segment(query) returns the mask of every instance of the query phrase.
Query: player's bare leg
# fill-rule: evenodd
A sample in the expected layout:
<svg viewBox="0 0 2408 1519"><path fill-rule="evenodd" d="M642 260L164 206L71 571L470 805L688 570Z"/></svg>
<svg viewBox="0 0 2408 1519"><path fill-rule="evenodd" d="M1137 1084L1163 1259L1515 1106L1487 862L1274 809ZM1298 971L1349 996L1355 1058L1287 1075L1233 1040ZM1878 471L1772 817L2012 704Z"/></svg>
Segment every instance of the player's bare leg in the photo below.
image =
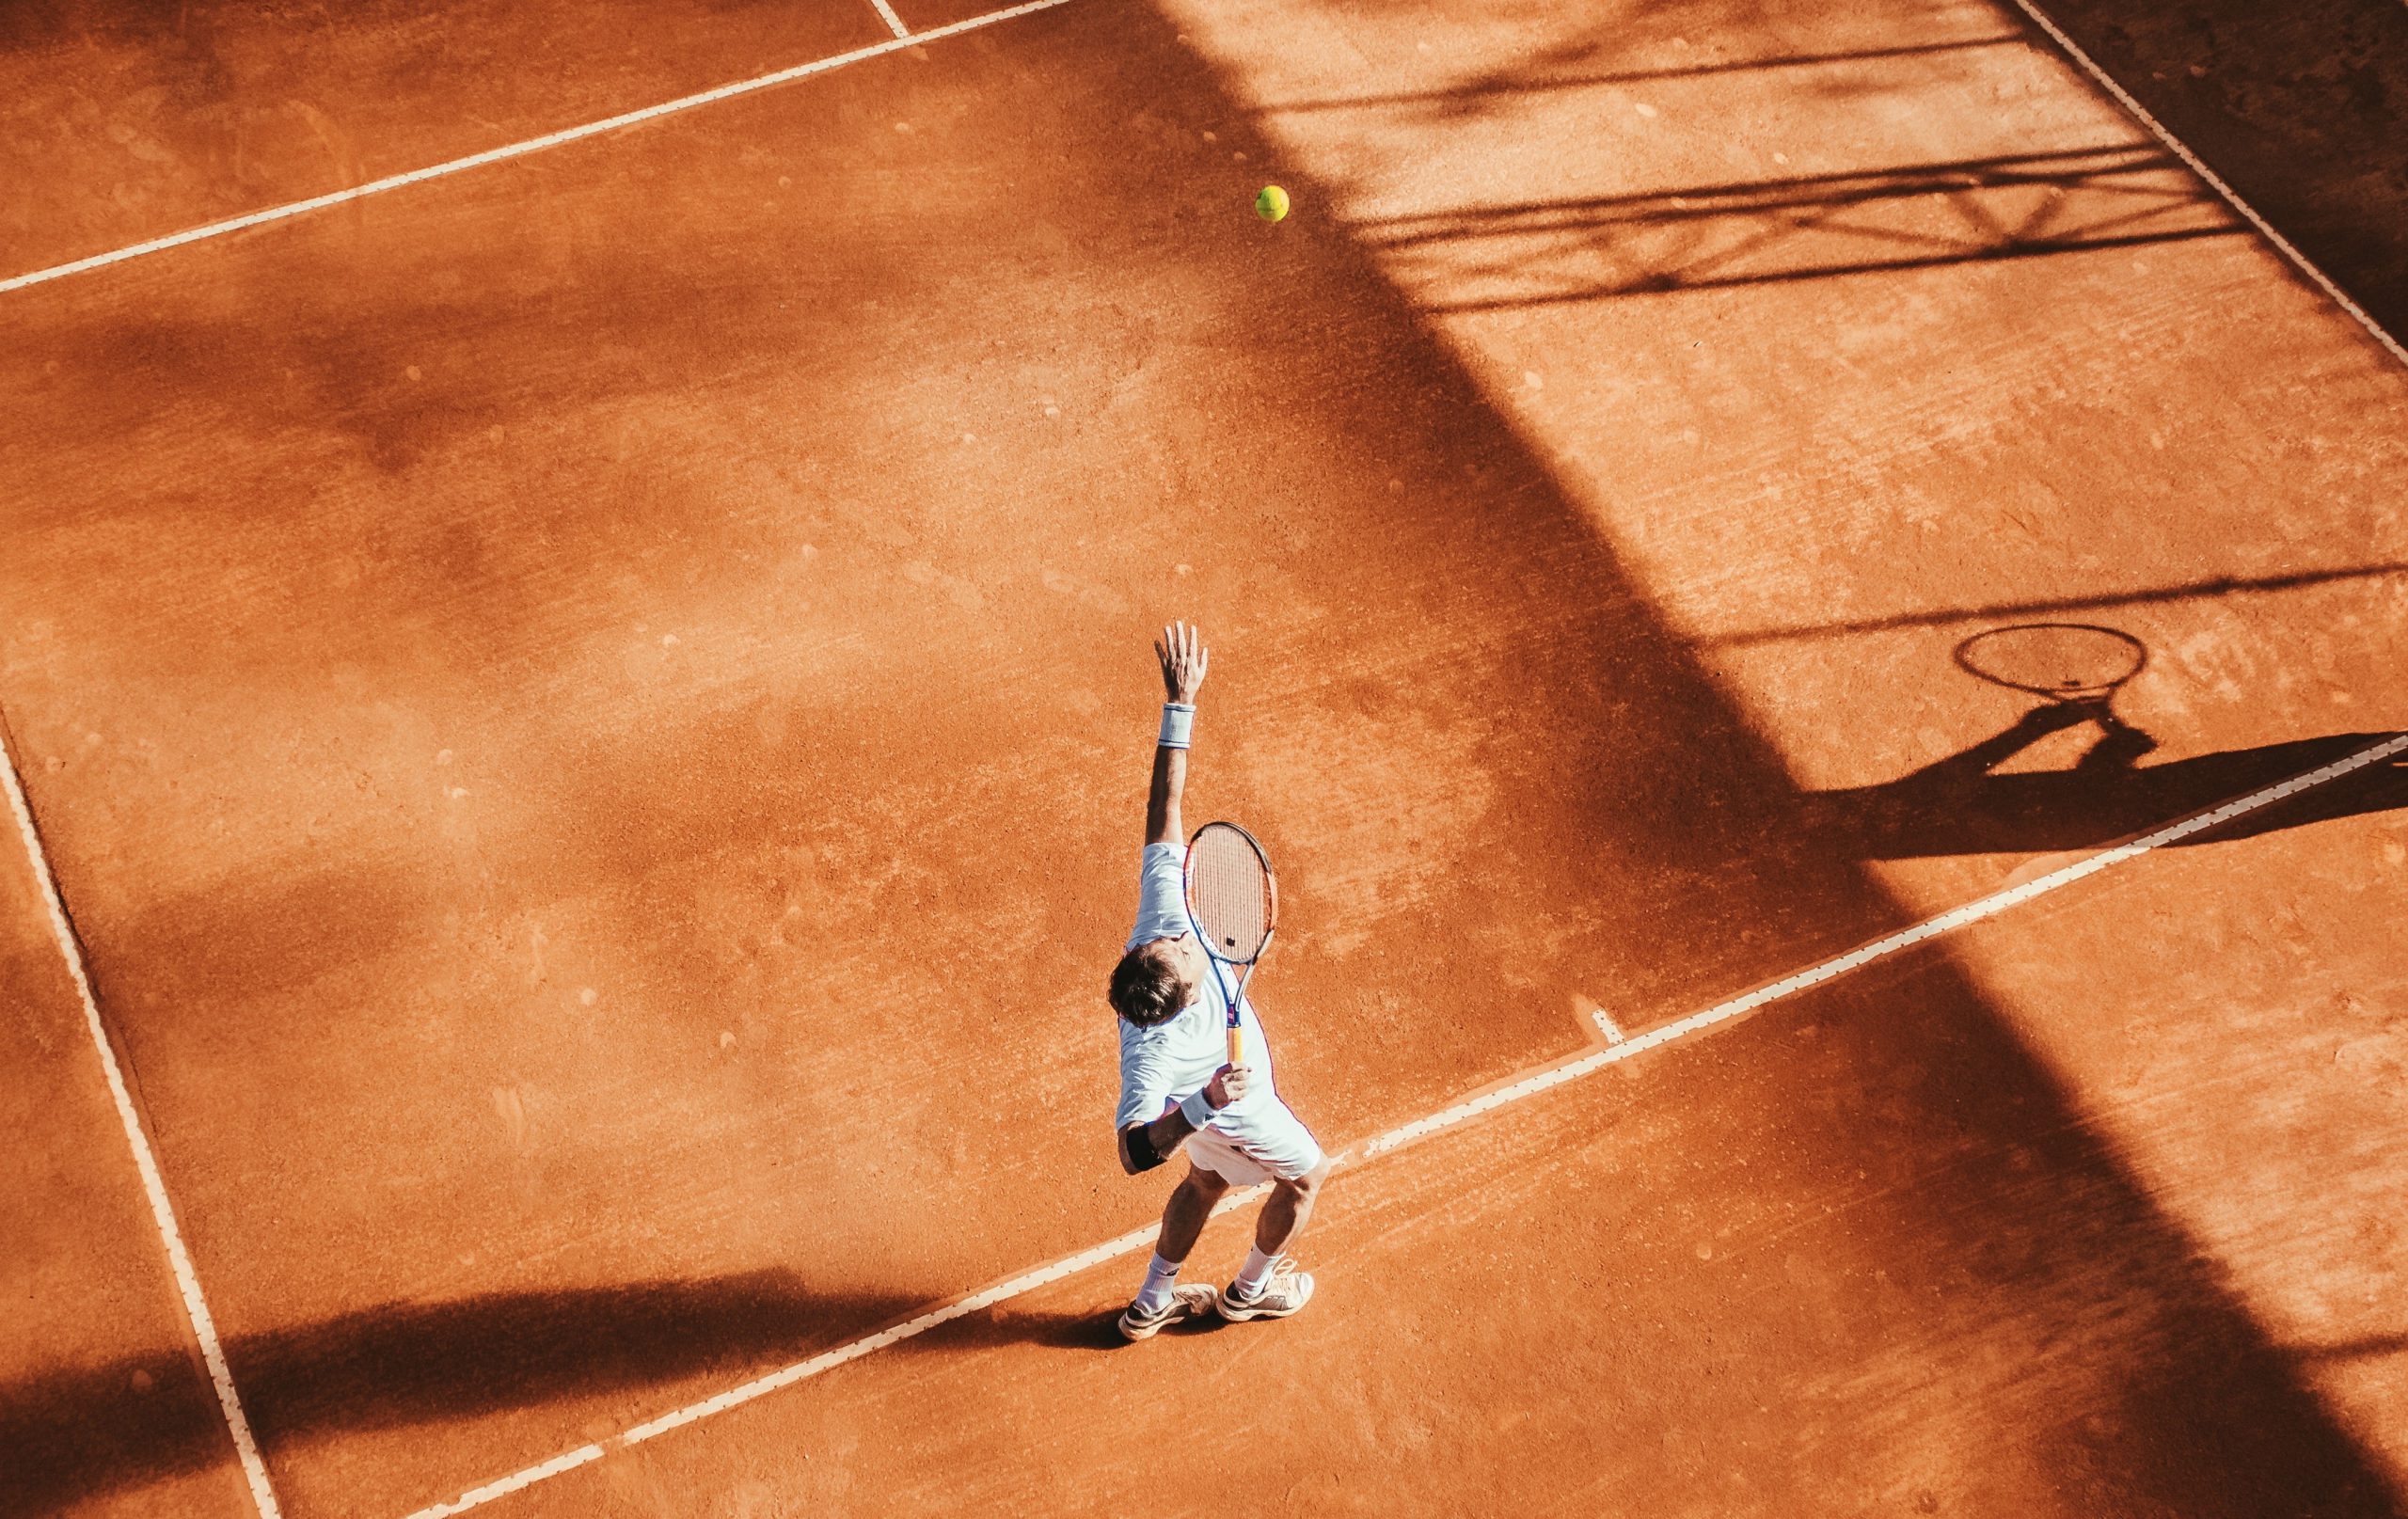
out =
<svg viewBox="0 0 2408 1519"><path fill-rule="evenodd" d="M1195 1245L1214 1207L1227 1193L1230 1184L1216 1174L1192 1164L1187 1176L1171 1194L1164 1208L1156 1254L1164 1261L1181 1265Z"/></svg>
<svg viewBox="0 0 2408 1519"><path fill-rule="evenodd" d="M1315 1284L1310 1274L1298 1272L1283 1254L1306 1226L1331 1163L1325 1159L1302 1177L1276 1180L1258 1217L1255 1246L1239 1276L1220 1296L1219 1310L1223 1317L1235 1321L1266 1317L1284 1317L1298 1311L1310 1298Z"/></svg>
<svg viewBox="0 0 2408 1519"><path fill-rule="evenodd" d="M1187 1176L1173 1191L1165 1204L1155 1254L1140 1293L1117 1321L1121 1334L1132 1341L1150 1337L1167 1324L1212 1311L1217 1301L1217 1291L1207 1285L1176 1286L1177 1273L1192 1251L1214 1207L1228 1192L1229 1183L1213 1173L1192 1164Z"/></svg>

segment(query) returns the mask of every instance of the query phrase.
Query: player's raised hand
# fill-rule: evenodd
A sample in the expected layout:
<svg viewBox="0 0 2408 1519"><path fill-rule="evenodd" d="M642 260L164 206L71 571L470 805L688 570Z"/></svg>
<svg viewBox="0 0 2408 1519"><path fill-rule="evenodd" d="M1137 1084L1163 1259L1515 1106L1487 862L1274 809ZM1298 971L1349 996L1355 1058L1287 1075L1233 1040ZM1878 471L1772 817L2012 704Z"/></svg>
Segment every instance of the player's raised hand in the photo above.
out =
<svg viewBox="0 0 2408 1519"><path fill-rule="evenodd" d="M1224 1065L1205 1089L1206 1101L1215 1108L1226 1107L1243 1099L1250 1088L1253 1078L1250 1067L1234 1067Z"/></svg>
<svg viewBox="0 0 2408 1519"><path fill-rule="evenodd" d="M1201 641L1199 630L1180 621L1165 628L1154 646L1164 680L1168 702L1192 704L1206 673L1210 654Z"/></svg>

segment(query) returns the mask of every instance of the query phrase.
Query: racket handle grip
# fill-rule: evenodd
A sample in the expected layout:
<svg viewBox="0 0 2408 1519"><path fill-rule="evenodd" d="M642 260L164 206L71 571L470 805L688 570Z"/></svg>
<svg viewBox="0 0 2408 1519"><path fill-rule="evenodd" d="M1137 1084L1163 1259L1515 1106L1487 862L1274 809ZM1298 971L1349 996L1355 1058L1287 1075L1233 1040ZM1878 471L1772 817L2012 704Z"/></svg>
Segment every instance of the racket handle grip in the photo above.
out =
<svg viewBox="0 0 2408 1519"><path fill-rule="evenodd" d="M1244 1037L1243 1028L1232 1024L1228 1030L1228 1064L1233 1068L1244 1065Z"/></svg>

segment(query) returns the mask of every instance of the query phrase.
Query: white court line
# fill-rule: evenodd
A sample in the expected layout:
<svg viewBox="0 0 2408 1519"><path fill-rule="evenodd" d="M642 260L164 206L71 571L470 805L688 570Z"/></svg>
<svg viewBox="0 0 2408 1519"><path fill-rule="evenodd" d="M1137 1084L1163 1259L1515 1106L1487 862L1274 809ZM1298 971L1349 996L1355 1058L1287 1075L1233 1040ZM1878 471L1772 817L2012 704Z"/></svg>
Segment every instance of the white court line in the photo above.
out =
<svg viewBox="0 0 2408 1519"><path fill-rule="evenodd" d="M1369 1140L1357 1149L1333 1158L1333 1167L1357 1164L1474 1117L1712 1028L1898 952L2006 910L2107 869L2408 751L2408 734L2401 734L2328 764L2096 853L2020 885L1991 894L1834 957L1608 1048L1548 1065ZM983 1290L934 1305L911 1319L636 1426L607 1441L590 1443L412 1514L407 1519L447 1519L631 1445L737 1407L960 1318L1146 1246L1155 1240L1158 1226L1150 1225ZM1240 1206L1265 1189L1257 1187L1225 1195L1215 1213Z"/></svg>
<svg viewBox="0 0 2408 1519"><path fill-rule="evenodd" d="M2408 350L2371 317L2130 94L2031 0L2013 0L2020 10L2051 38L2075 64L2247 221L2301 273L2363 327L2395 359L2408 366Z"/></svg>
<svg viewBox="0 0 2408 1519"><path fill-rule="evenodd" d="M103 1021L81 949L42 845L8 740L5 722L0 722L0 786L4 786L27 856L42 894L54 937L81 1003L87 1032L103 1069L182 1301L256 1508L262 1519L279 1519L279 1507L223 1354L218 1335L186 1249L159 1167Z"/></svg>
<svg viewBox="0 0 2408 1519"><path fill-rule="evenodd" d="M68 262L0 279L0 293L39 284L471 169L506 161L595 135L740 96L1053 8L1069 0L1034 0L916 34L907 34L882 0L876 1L897 34L893 40L750 79L338 191L284 204Z"/></svg>
<svg viewBox="0 0 2408 1519"><path fill-rule="evenodd" d="M909 38L911 34L893 8L888 0L871 0L878 13L897 39Z"/></svg>

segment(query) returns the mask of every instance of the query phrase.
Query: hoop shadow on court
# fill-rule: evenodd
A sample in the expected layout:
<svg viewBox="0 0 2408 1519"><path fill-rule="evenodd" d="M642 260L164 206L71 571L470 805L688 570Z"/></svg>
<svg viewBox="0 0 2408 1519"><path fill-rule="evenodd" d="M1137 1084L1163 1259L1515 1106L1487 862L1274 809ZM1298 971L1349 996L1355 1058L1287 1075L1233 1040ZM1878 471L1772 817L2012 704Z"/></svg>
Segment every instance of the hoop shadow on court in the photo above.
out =
<svg viewBox="0 0 2408 1519"><path fill-rule="evenodd" d="M2134 835L2351 754L2391 736L2381 733L2340 733L2147 764L2161 741L2116 712L2115 694L2147 665L2147 647L2130 633L2095 624L2031 623L1987 630L1959 642L1953 654L1958 667L1976 678L2032 695L2036 702L2005 729L1902 777L1875 785L1809 793L1803 800L1816 832L1862 859L1897 859L1987 853L2046 853L2099 847ZM2408 767L2396 758L2280 804L2263 808L2178 842L2185 847L2228 841L2332 818L2408 807ZM2056 734L2087 728L2088 747L2067 767L2001 774L1997 768Z"/></svg>

